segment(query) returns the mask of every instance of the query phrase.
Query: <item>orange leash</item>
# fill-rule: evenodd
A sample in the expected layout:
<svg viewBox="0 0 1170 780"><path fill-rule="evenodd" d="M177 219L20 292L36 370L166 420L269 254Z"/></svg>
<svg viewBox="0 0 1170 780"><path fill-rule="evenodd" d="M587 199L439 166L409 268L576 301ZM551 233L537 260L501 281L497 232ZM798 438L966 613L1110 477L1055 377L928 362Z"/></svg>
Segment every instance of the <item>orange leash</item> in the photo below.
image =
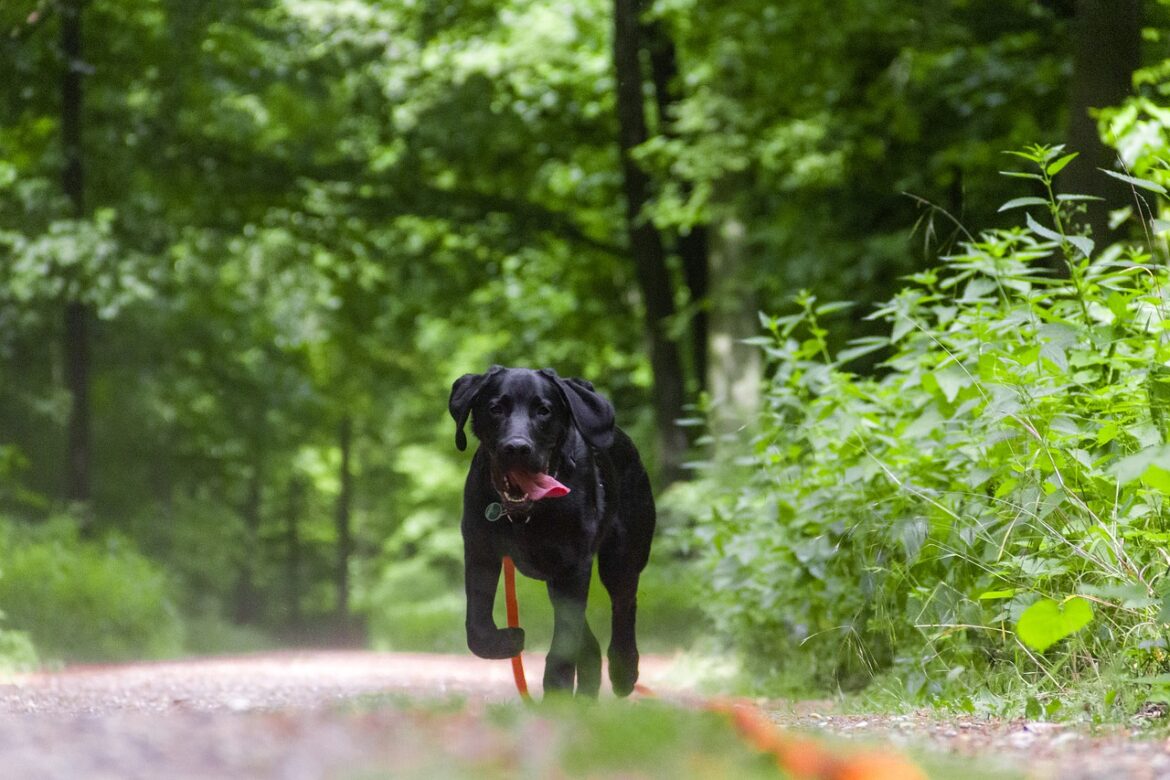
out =
<svg viewBox="0 0 1170 780"><path fill-rule="evenodd" d="M503 568L505 591L505 601L507 621L507 625L512 628L519 628L519 620L518 605L515 588L515 568L514 563L510 557L506 556L503 559ZM511 658L511 662L515 684L520 697L526 701L532 701L528 689L521 655L519 653Z"/></svg>
<svg viewBox="0 0 1170 780"><path fill-rule="evenodd" d="M916 765L894 753L875 751L857 753L847 756L835 756L812 739L789 736L776 726L761 709L743 700L712 699L702 701L700 708L727 716L745 741L757 749L773 756L779 768L789 776L798 780L926 780L926 775ZM518 604L515 589L515 566L510 557L504 556L503 563L507 625L513 628L519 628ZM518 653L511 661L516 688L523 701L531 701L521 657ZM638 683L634 690L643 696L655 697L654 691Z"/></svg>

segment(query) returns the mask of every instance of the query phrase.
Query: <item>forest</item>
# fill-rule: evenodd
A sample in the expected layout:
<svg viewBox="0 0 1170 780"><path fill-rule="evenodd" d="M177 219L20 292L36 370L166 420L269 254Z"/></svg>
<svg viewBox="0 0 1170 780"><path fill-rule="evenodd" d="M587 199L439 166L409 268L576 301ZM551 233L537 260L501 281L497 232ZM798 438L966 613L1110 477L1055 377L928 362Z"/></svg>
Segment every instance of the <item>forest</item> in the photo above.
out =
<svg viewBox="0 0 1170 780"><path fill-rule="evenodd" d="M496 363L589 378L611 401L651 467L660 509L658 538L641 597L647 646L736 652L757 690L835 690L1052 713L1086 689L1099 712L1170 697L1170 316L1169 312L1170 3L1160 0L851 0L833 3L756 0L6 0L0 10L0 666L156 657L280 646L347 646L464 652L460 500L469 457L455 449L446 403L453 379Z"/></svg>

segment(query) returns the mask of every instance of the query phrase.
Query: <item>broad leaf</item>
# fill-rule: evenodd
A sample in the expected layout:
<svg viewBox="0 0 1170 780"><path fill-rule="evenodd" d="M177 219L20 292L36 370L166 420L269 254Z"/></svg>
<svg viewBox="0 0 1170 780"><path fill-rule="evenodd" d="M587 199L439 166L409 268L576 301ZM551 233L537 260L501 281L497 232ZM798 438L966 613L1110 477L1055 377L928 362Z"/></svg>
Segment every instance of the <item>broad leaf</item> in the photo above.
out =
<svg viewBox="0 0 1170 780"><path fill-rule="evenodd" d="M1115 477L1122 487L1143 477L1151 466L1156 463L1167 463L1170 459L1170 446L1163 445L1146 448L1119 460L1109 468L1109 473Z"/></svg>
<svg viewBox="0 0 1170 780"><path fill-rule="evenodd" d="M1020 617L1016 627L1019 638L1028 647L1039 652L1043 652L1059 641L1077 632L1089 624L1094 616L1090 601L1078 596L1068 599L1062 603L1049 599L1042 599L1029 606Z"/></svg>

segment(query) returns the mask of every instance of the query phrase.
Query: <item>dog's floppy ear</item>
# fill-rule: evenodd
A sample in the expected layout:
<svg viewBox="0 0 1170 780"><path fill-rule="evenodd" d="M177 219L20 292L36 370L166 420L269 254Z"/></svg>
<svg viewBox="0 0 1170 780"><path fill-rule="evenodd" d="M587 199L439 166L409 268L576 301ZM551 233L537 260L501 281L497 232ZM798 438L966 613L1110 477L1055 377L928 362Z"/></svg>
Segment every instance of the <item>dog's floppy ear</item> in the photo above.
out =
<svg viewBox="0 0 1170 780"><path fill-rule="evenodd" d="M574 423L585 439L592 446L603 449L610 447L613 442L615 419L614 409L610 402L596 391L591 383L585 380L576 378L560 378L553 369L542 369L540 373L554 382L570 410Z"/></svg>
<svg viewBox="0 0 1170 780"><path fill-rule="evenodd" d="M482 374L465 374L453 383L449 403L449 411L456 424L456 446L459 451L464 451L467 446L467 439L464 429L465 424L475 400L479 393L493 376L503 370L503 366L493 365L488 371Z"/></svg>

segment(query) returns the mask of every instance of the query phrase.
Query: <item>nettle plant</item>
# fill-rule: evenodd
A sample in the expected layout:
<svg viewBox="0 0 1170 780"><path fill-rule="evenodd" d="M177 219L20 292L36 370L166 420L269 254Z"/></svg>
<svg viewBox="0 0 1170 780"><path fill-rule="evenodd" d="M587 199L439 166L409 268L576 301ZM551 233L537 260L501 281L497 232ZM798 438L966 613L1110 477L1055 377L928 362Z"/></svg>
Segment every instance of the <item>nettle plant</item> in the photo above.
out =
<svg viewBox="0 0 1170 780"><path fill-rule="evenodd" d="M1073 157L1058 147L1033 147L1020 154L1031 170L1010 174L1034 180L1044 195L1007 202L1002 209L1026 209L1025 227L974 236L938 268L911 277L909 286L871 316L889 324L889 337L864 339L833 355L822 321L840 305L820 305L808 294L798 297L799 314L763 319L770 335L759 340L774 366L746 483L720 503L698 533L712 560L716 614L749 657L775 669L793 665L824 685L862 684L883 668L897 667L911 696L928 696L965 674L1008 668L1057 690L1119 659L1132 675L1166 669L1166 625L1170 618L1170 304L1168 267L1144 252L1118 245L1097 252L1092 240L1070 228L1081 196L1054 195L1052 179ZM845 368L859 355L880 349L890 354L876 377L855 376ZM1135 178L1135 187L1159 187ZM1058 260L1065 273L1050 272Z"/></svg>

